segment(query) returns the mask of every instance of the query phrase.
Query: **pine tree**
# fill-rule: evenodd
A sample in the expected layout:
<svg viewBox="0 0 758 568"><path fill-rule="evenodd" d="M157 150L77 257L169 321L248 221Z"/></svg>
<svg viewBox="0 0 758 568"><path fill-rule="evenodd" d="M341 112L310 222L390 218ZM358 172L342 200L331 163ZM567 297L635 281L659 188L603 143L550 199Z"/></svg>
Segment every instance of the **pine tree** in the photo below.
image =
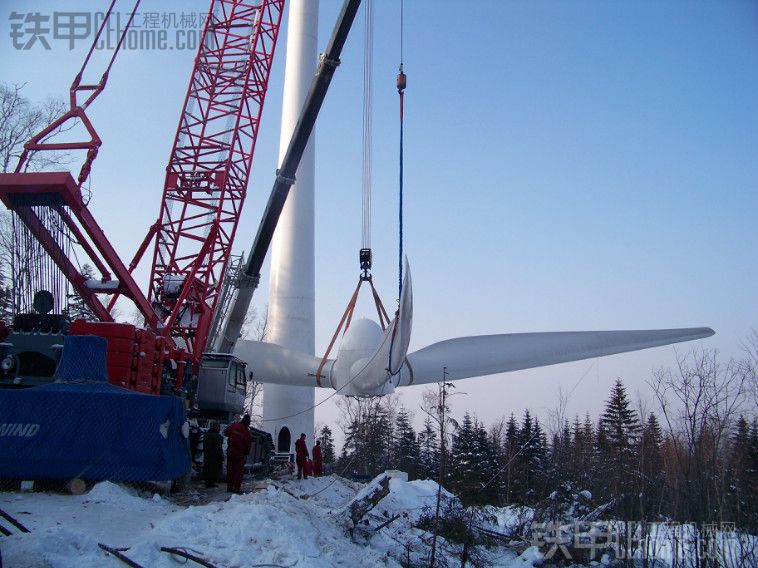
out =
<svg viewBox="0 0 758 568"><path fill-rule="evenodd" d="M475 502L475 498L477 459L475 448L475 435L474 422L470 414L466 412L458 430L453 437L450 456L450 484L456 494L467 504Z"/></svg>
<svg viewBox="0 0 758 568"><path fill-rule="evenodd" d="M658 472L662 470L663 464L661 450L663 442L663 437L661 429L655 414L650 413L642 432L640 447L643 459L645 473L650 478L654 472Z"/></svg>
<svg viewBox="0 0 758 568"><path fill-rule="evenodd" d="M362 438L361 429L357 420L354 420L344 427L345 439L341 450L341 454L338 463L338 468L342 471L346 471L349 469L350 473L359 472L365 475L365 472L361 472L362 466L362 457L359 451Z"/></svg>
<svg viewBox="0 0 758 568"><path fill-rule="evenodd" d="M392 428L385 411L378 403L372 401L365 404L361 411L355 415L345 429L345 443L343 447L343 456L345 463L339 465L342 470L350 463L350 469L363 475L373 476L386 469L389 449L388 438L391 442Z"/></svg>
<svg viewBox="0 0 758 568"><path fill-rule="evenodd" d="M333 434L328 425L324 425L321 429L318 438L321 442L323 458L323 462L325 466L332 464L335 460L335 451Z"/></svg>
<svg viewBox="0 0 758 568"><path fill-rule="evenodd" d="M378 406L376 410L376 419L367 424L365 443L365 461L368 465L367 470L370 475L375 476L386 469L390 468L391 453L394 434L393 426L385 409Z"/></svg>
<svg viewBox="0 0 758 568"><path fill-rule="evenodd" d="M67 296L67 304L64 311L70 320L83 319L94 322L97 318L94 312L77 292L74 291ZM90 279L94 278L94 268L88 264L84 264L81 268L81 275L86 279Z"/></svg>
<svg viewBox="0 0 758 568"><path fill-rule="evenodd" d="M531 446L535 439L533 419L528 409L526 409L517 438L517 449L514 455L514 477L513 481L514 493L514 500L519 503L526 504L530 504L534 503L535 491L534 483L535 485L534 472L532 471Z"/></svg>
<svg viewBox="0 0 758 568"><path fill-rule="evenodd" d="M419 457L419 462L418 477L421 479L437 479L439 463L439 451L438 436L431 419L427 417L424 423L424 428L418 435Z"/></svg>
<svg viewBox="0 0 758 568"><path fill-rule="evenodd" d="M601 421L606 430L609 444L611 448L625 448L634 447L637 443L641 428L637 413L629 407L629 403L624 386L620 379L617 379L612 390L610 399L606 402L606 407L601 417Z"/></svg>
<svg viewBox="0 0 758 568"><path fill-rule="evenodd" d="M355 464L355 455L351 447L348 443L347 437L341 449L339 457L336 462L336 469L344 474L350 475L358 470Z"/></svg>
<svg viewBox="0 0 758 568"><path fill-rule="evenodd" d="M520 437L520 432L514 414L511 413L506 426L504 460L503 468L505 475L503 493L505 497L505 504L513 503L516 499L516 493L517 485L515 477L517 470L515 462L517 458L518 446L518 441Z"/></svg>
<svg viewBox="0 0 758 568"><path fill-rule="evenodd" d="M567 419L560 431L554 434L550 446L550 450L549 465L546 472L550 486L556 486L566 480L576 481L572 466L572 436L571 427Z"/></svg>
<svg viewBox="0 0 758 568"><path fill-rule="evenodd" d="M547 458L548 452L547 437L537 418L534 422L534 434L532 443L530 445L528 454L529 458L529 465L533 480L533 503L544 497L547 474L548 462Z"/></svg>
<svg viewBox="0 0 758 568"><path fill-rule="evenodd" d="M488 434L488 440L490 452L490 463L491 473L489 471L484 483L489 484L484 488L492 503L500 507L505 501L504 485L505 473L504 469L505 461L505 449L503 435L503 424L502 423L491 427Z"/></svg>
<svg viewBox="0 0 758 568"><path fill-rule="evenodd" d="M601 467L609 481L608 489L616 500L625 499L626 505L620 512L630 515L635 514L636 501L633 497L635 481L634 476L639 460L639 447L641 427L637 413L631 408L625 389L621 380L617 379L612 389L610 398L600 419L600 423L605 439L606 446L599 455Z"/></svg>
<svg viewBox="0 0 758 568"><path fill-rule="evenodd" d="M643 429L639 448L640 462L639 474L641 518L647 520L653 520L659 513L665 484L664 465L662 455L663 437L661 429L655 414L650 413Z"/></svg>
<svg viewBox="0 0 758 568"><path fill-rule="evenodd" d="M401 407L396 416L394 434L395 434L394 441L395 445L393 453L394 459L393 466L407 473L411 480L416 479L418 474L419 456L419 449L415 433L411 425L409 414L405 408Z"/></svg>
<svg viewBox="0 0 758 568"><path fill-rule="evenodd" d="M497 497L497 489L493 479L497 473L497 461L495 452L483 423L475 419L474 428L474 453L476 465L474 479L476 483L476 488L474 502L478 504L494 504Z"/></svg>
<svg viewBox="0 0 758 568"><path fill-rule="evenodd" d="M581 459L582 466L581 473L579 480L583 488L593 491L597 484L597 475L598 469L597 464L595 443L598 433L592 420L588 412L586 412L582 428L582 438L584 442Z"/></svg>
<svg viewBox="0 0 758 568"><path fill-rule="evenodd" d="M582 478L584 471L583 467L585 451L585 445L584 434L580 420L578 415L575 415L572 425L571 450L570 465L569 467L571 478L579 486L584 489L584 481Z"/></svg>
<svg viewBox="0 0 758 568"><path fill-rule="evenodd" d="M751 497L748 502L748 511L745 513L749 520L746 524L747 528L754 534L758 531L758 418L754 418L751 424L749 439L749 452L750 458L747 472L751 481L748 486L748 490Z"/></svg>
<svg viewBox="0 0 758 568"><path fill-rule="evenodd" d="M758 471L754 462L754 451L756 431L756 425L754 421L752 429L745 417L740 415L730 439L729 473L730 481L728 493L734 519L741 526L753 528L758 526L758 499L756 495L758 491Z"/></svg>
<svg viewBox="0 0 758 568"><path fill-rule="evenodd" d="M594 445L593 450L593 457L589 465L592 469L588 475L591 491L598 500L604 502L610 500L614 495L613 484L609 476L611 472L611 466L610 449L606 430L602 420L598 420L593 441Z"/></svg>

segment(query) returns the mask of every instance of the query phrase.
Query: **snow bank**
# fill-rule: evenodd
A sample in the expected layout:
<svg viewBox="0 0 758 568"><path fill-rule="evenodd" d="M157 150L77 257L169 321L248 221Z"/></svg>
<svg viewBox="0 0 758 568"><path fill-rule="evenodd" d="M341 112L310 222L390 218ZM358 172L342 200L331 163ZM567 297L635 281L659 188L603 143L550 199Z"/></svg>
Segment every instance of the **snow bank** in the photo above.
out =
<svg viewBox="0 0 758 568"><path fill-rule="evenodd" d="M128 557L146 566L172 567L176 565L169 555L160 552L160 546L176 546L190 549L217 566L245 566L253 564L270 564L306 566L316 568L385 565L385 560L379 552L357 546L346 537L340 525L334 522L318 503L295 497L272 486L258 493L232 496L230 500L198 507L190 507L158 522L148 539L131 548ZM388 566L398 566L391 561Z"/></svg>
<svg viewBox="0 0 758 568"><path fill-rule="evenodd" d="M414 562L423 563L429 551L428 542L429 534L413 526L425 508L433 511L438 484L429 480L407 482L400 479L390 480L390 491L367 516L371 518L364 533L349 534L344 523L344 508L365 486L335 476L298 481L270 482L266 489L205 504L185 507L151 495L144 496L130 489L110 483L100 483L86 495L76 496L35 493L0 493L0 506L28 526L33 532L2 538L3 565L19 568L67 568L73 566L108 566L120 564L98 547L98 543L127 548L126 556L144 566L153 568L175 568L178 561L160 547L182 548L220 567L271 564L304 568L400 566L408 552ZM518 559L511 551L496 548L488 552L487 566L524 567L529 565L529 558ZM395 515L400 517L378 530L379 526ZM443 491L443 499L457 499L451 493ZM447 563L457 564L457 558L450 556ZM217 498L226 498L226 494L218 493Z"/></svg>

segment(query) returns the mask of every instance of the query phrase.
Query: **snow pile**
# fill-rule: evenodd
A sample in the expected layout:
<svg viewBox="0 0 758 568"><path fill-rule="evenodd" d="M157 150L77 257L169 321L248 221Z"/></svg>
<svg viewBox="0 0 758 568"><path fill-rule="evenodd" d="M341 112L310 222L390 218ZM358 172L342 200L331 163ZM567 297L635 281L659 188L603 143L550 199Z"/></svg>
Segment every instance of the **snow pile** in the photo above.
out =
<svg viewBox="0 0 758 568"><path fill-rule="evenodd" d="M110 505L123 510L129 510L136 507L138 508L144 505L144 499L138 495L137 491L107 481L96 484L84 497L84 503L91 503L96 504L109 503ZM156 493L154 497L161 498Z"/></svg>
<svg viewBox="0 0 758 568"><path fill-rule="evenodd" d="M322 568L337 566L351 567L402 566L408 558L423 565L428 557L431 534L415 526L424 512L434 512L438 484L431 481L390 480L390 492L354 527L346 508L365 486L334 476L298 481L270 482L265 489L228 498L226 493L205 494L218 499L202 505L181 506L158 496L140 493L111 483L99 483L87 495L75 496L34 493L0 493L0 507L29 527L31 534L15 534L0 541L4 565L25 568L120 565L99 547L98 542L124 550L127 557L145 567L168 568L184 562L161 550L162 546L180 548L198 556L219 567L241 567L259 564ZM518 558L516 553L502 548L485 551L488 566L529 567L531 558ZM457 565L456 547L439 537L438 557L447 555L448 565ZM455 496L443 490L443 502L456 503Z"/></svg>
<svg viewBox="0 0 758 568"><path fill-rule="evenodd" d="M341 566L371 566L383 564L383 559L372 551L360 550L352 544L338 525L331 521L318 504L294 497L273 487L252 495L232 496L229 501L198 507L190 507L157 523L148 540L137 545L129 551L129 557L146 566L176 566L170 557L160 551L160 547L170 543L200 551L202 557L219 566L247 566L253 564L272 564L320 567Z"/></svg>
<svg viewBox="0 0 758 568"><path fill-rule="evenodd" d="M394 478L390 480L390 493L380 501L376 508L383 513L386 518L395 515L406 515L415 524L424 513L434 512L439 484L431 480L419 480L407 482ZM442 503L452 500L458 500L455 496L442 488Z"/></svg>
<svg viewBox="0 0 758 568"><path fill-rule="evenodd" d="M368 546L405 565L420 566L428 565L433 535L428 530L433 525L439 486L436 482L429 480L405 481L393 477L390 482L390 493L383 498L366 517L366 526L357 526L354 536L365 538ZM455 523L456 519L469 519L458 497L443 488L440 492L440 505L441 519L439 523L440 531L451 536L452 531L463 528ZM516 552L499 547L488 550L482 546L468 552L470 562L475 555L478 561L475 565L521 567L532 566L526 561L518 560ZM436 546L436 555L442 566L460 565L464 546L438 535ZM469 527L471 535L477 531Z"/></svg>

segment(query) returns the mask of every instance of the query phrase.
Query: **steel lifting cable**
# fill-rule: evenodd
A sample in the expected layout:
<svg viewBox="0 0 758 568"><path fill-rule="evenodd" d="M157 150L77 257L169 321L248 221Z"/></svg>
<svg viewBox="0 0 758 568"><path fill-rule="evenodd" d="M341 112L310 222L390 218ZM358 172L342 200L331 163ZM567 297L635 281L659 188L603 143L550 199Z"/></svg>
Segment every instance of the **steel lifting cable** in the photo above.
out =
<svg viewBox="0 0 758 568"><path fill-rule="evenodd" d="M403 134L404 112L404 93L407 83L404 71L404 0L400 1L400 61L396 84L399 96L400 139L399 150L399 202L398 215L399 235L398 242L399 246L398 255L398 316L400 311L400 303L402 298L403 276L403 202L404 168L404 150L403 146L404 138ZM409 384L413 384L413 370L409 360L406 356L405 363L409 371ZM394 341L397 328L393 332L393 336L392 340ZM400 380L400 374L398 371L398 385ZM389 361L390 373L391 371L391 361Z"/></svg>
<svg viewBox="0 0 758 568"><path fill-rule="evenodd" d="M366 0L365 5L364 63L363 88L363 148L362 171L362 249L371 249L371 218L372 196L372 146L373 82L373 0Z"/></svg>
<svg viewBox="0 0 758 568"><path fill-rule="evenodd" d="M321 386L322 373L341 330L345 334L350 325L361 286L364 281L369 282L381 327L383 331L392 323L375 287L370 274L371 262L371 217L372 171L373 55L373 0L366 0L365 5L364 63L363 139L362 195L362 234L361 267L364 271L346 308L317 369L315 378L317 386ZM400 312L399 304L402 292L403 206L403 96L406 85L406 77L403 71L403 0L401 0L400 67L397 79L397 87L400 98L400 180L399 221L398 306L396 317ZM413 370L406 356L405 361L410 373L410 385L413 381ZM390 340L394 342L397 332L396 326ZM367 254L367 263L364 264L364 250ZM391 360L388 364L391 373Z"/></svg>
<svg viewBox="0 0 758 568"><path fill-rule="evenodd" d="M342 329L346 331L350 324L361 286L364 281L369 281L372 287L370 272L371 264L371 216L372 182L372 120L373 106L372 102L373 84L373 0L367 0L364 4L365 8L364 27L364 46L362 144L362 202L361 267L364 271L346 308L316 372L316 385L321 386L322 371L339 334ZM381 311L377 304L377 312ZM364 261L364 251L367 255Z"/></svg>
<svg viewBox="0 0 758 568"><path fill-rule="evenodd" d="M404 158L403 143L404 93L406 86L406 76L404 72L403 60L404 56L403 50L404 46L404 0L401 0L400 7L400 59L399 72L397 76L397 88L399 96L400 124L399 168L399 243L398 266L398 304L402 295L403 265L403 191L404 169L403 156Z"/></svg>

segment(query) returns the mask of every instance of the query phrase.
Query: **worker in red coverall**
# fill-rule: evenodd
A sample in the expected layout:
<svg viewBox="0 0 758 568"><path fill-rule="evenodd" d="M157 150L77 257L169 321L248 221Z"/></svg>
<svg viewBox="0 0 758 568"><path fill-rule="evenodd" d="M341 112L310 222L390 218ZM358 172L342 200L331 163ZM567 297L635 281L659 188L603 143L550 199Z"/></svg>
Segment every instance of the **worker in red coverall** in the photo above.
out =
<svg viewBox="0 0 758 568"><path fill-rule="evenodd" d="M296 460L298 479L302 479L304 475L307 480L308 474L305 469L306 461L309 456L305 440L306 438L306 433L301 433L300 438L295 442Z"/></svg>
<svg viewBox="0 0 758 568"><path fill-rule="evenodd" d="M314 477L318 477L323 476L323 456L321 447L320 440L318 440L312 450L313 460L313 473Z"/></svg>
<svg viewBox="0 0 758 568"><path fill-rule="evenodd" d="M252 444L252 437L249 427L251 421L249 415L245 415L240 422L233 423L225 428L224 435L228 437L227 444L227 491L234 493L242 493L241 488L245 458L250 453Z"/></svg>

